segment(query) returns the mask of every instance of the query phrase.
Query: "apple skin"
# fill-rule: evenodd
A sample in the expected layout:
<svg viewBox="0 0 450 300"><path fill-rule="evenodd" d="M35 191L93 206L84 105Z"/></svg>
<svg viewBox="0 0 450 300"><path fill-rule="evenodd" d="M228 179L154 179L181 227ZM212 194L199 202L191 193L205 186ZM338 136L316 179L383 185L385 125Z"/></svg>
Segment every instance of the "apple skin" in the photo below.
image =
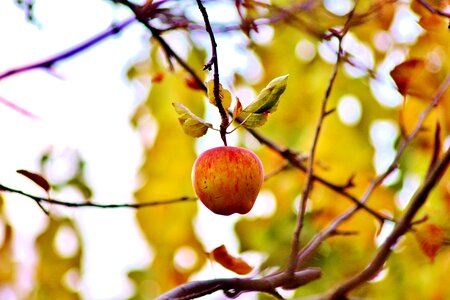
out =
<svg viewBox="0 0 450 300"><path fill-rule="evenodd" d="M252 151L243 148L227 146L224 146L210 149L202 153L195 161L192 172L192 182L194 190L197 196L208 209L217 214L224 215L230 215L235 213L244 214L248 213L253 206L264 180L264 173L262 164L260 160Z"/></svg>

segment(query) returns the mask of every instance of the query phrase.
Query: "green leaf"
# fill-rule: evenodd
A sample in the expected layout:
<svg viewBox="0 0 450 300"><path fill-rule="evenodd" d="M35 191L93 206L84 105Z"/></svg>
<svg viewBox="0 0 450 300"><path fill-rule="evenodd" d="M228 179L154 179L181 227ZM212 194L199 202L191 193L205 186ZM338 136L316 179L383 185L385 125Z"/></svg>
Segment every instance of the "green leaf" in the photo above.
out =
<svg viewBox="0 0 450 300"><path fill-rule="evenodd" d="M267 120L269 113L272 113L276 111L280 97L284 92L286 88L287 84L288 75L284 75L274 79L260 92L255 101L254 101L243 110L238 116L244 119L243 126L250 128L262 126Z"/></svg>
<svg viewBox="0 0 450 300"><path fill-rule="evenodd" d="M185 133L193 137L198 137L202 136L207 133L208 128L213 128L212 124L208 123L193 113L186 107L182 104L177 102L176 103L172 103L178 115L178 119Z"/></svg>

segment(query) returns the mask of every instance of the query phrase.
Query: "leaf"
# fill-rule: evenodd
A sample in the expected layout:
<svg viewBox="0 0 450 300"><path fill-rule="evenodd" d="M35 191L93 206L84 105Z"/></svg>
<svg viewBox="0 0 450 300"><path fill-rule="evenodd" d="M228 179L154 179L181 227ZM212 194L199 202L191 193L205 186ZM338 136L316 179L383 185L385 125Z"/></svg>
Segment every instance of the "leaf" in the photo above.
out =
<svg viewBox="0 0 450 300"><path fill-rule="evenodd" d="M274 79L260 92L255 101L254 101L248 106L243 110L239 116L244 119L243 126L250 128L261 126L266 123L269 113L275 112L277 108L279 100L281 96L284 92L286 88L287 84L287 80L289 75L284 75Z"/></svg>
<svg viewBox="0 0 450 300"><path fill-rule="evenodd" d="M213 256L215 261L217 262L227 269L232 271L240 275L245 275L252 271L253 268L246 262L240 258L231 256L224 245L221 245L213 250L211 253Z"/></svg>
<svg viewBox="0 0 450 300"><path fill-rule="evenodd" d="M222 86L219 82L219 93L222 104L222 105L225 110L229 108L231 104L231 95L229 91L225 89L224 90ZM214 95L214 80L210 80L207 84L207 93L210 103L216 106L217 106L217 104Z"/></svg>
<svg viewBox="0 0 450 300"><path fill-rule="evenodd" d="M404 96L409 95L424 99L431 99L436 91L439 84L434 75L427 70L425 61L421 59L410 59L396 66L390 73L396 84L399 92Z"/></svg>
<svg viewBox="0 0 450 300"><path fill-rule="evenodd" d="M430 260L430 262L433 262L436 255L439 250L443 244L444 240L444 232L442 228L437 225L432 223L428 223L420 227L415 233L416 238L419 243L420 247L423 252Z"/></svg>
<svg viewBox="0 0 450 300"><path fill-rule="evenodd" d="M43 189L48 193L51 187L50 186L50 185L46 179L40 175L36 173L31 172L26 170L17 170L16 172L26 177L32 181Z"/></svg>
<svg viewBox="0 0 450 300"><path fill-rule="evenodd" d="M186 107L182 104L177 102L176 103L172 103L178 115L178 119L185 133L193 137L198 137L202 136L207 133L208 128L213 128L211 124L206 122L194 114Z"/></svg>
<svg viewBox="0 0 450 300"><path fill-rule="evenodd" d="M242 112L243 108L242 110L242 105L238 97L236 97L236 102L237 102L234 108L233 113L233 119L236 119L238 115Z"/></svg>

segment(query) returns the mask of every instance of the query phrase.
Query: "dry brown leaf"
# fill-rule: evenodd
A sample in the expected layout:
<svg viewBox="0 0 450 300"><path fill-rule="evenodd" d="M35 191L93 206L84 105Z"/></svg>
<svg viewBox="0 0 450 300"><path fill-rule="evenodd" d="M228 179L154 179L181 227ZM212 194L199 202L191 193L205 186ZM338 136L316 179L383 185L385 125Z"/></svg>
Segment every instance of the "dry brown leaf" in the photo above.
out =
<svg viewBox="0 0 450 300"><path fill-rule="evenodd" d="M213 259L227 269L232 271L240 275L245 275L252 271L253 267L252 267L246 262L242 259L238 257L231 256L224 245L221 245L213 250L211 254L215 258Z"/></svg>

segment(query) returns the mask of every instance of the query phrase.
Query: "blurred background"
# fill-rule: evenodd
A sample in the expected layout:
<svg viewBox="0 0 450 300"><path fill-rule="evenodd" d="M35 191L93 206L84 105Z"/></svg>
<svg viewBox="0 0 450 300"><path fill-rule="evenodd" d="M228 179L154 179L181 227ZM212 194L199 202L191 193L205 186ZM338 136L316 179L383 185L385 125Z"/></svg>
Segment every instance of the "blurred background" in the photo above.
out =
<svg viewBox="0 0 450 300"><path fill-rule="evenodd" d="M130 203L193 196L190 184L190 169L197 153L221 144L219 134L211 132L197 141L183 134L170 103L181 102L218 127L219 119L215 108L206 104L203 94L188 86L189 75L176 65L173 72L169 71L167 59L144 27L136 22L117 34L67 60L59 62L49 70L34 70L0 80L0 184L44 197L46 193L15 170L22 169L43 174L56 188L50 195L56 199L78 202L87 200L102 204ZM304 178L301 174L288 171L267 182L250 215L225 217L214 215L195 202L135 210L130 209L68 208L54 205L45 207L58 218L52 222L32 200L17 194L1 194L0 245L8 240L8 225L13 229L10 252L3 251L0 264L14 268L1 274L0 299L45 299L36 282L44 286L57 281L48 291L61 290L61 294L46 294L53 299L148 299L188 279L204 279L235 275L208 261L207 252L224 243L233 254L240 254L263 273L283 263L294 222L293 218ZM397 120L403 99L389 73L397 65L412 56L424 58L429 72L441 78L450 65L448 54L449 37L436 29L433 48L427 42L427 30L438 23L420 23L425 13L406 1L381 8L346 37L344 47L353 63L344 63L331 102L336 111L325 130L318 156L326 166L319 171L335 182L342 182L357 171L355 182L364 186L370 177L383 172L393 159L400 132ZM217 35L221 81L246 106L272 78L289 73L288 89L279 108L262 131L278 143L304 153L308 150L321 99L336 59L337 40L316 38L318 34L333 26L341 26L354 5L353 1L305 1L303 25L259 26L259 32L227 31ZM99 0L49 0L34 2L34 22L29 22L25 13L14 0L0 3L0 73L50 57L84 41L133 14L122 6ZM377 196L376 208L394 215L402 211L420 182L427 162L423 158L431 149L430 137L425 137L405 159L404 169L394 172ZM210 55L209 38L201 31L172 31L163 35L176 52L188 62L202 80L207 81L212 75L200 70ZM359 260L352 269L360 267L392 228L386 225L377 237L377 222L358 217L350 226L367 226L367 233L355 239L361 246L350 250ZM320 198L309 209L311 224L305 231L309 238L348 206L348 202L328 210L326 199L333 197L330 191L316 189L314 196ZM283 163L279 157L262 147L242 129L229 136L229 143L254 149L262 159L267 172L275 170ZM344 241L325 245L314 262L328 271L348 263L348 246ZM234 6L227 2L211 1L207 7L212 21L219 27L241 22ZM304 294L313 294L328 287L343 275L331 270L330 278L305 290ZM195 2L178 4L188 18L203 24ZM425 104L419 99L404 116L409 129ZM434 117L449 126L448 114L439 110ZM370 11L372 1L360 1L361 11ZM444 150L450 143L448 131L443 129ZM429 282L441 273L430 269ZM445 217L438 214L434 221L443 224ZM224 299L223 295L213 295L209 299ZM245 299L256 299L258 295L244 295ZM409 163L418 157L423 163ZM332 247L342 247L335 254ZM332 151L337 148L353 151ZM388 279L386 286L396 281Z"/></svg>

